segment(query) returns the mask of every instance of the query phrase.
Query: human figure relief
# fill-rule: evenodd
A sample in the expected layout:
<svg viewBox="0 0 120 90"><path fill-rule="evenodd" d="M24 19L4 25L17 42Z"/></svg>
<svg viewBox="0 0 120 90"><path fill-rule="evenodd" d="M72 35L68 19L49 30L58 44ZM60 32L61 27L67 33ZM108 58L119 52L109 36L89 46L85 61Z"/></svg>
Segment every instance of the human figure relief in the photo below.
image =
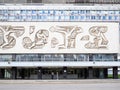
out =
<svg viewBox="0 0 120 90"><path fill-rule="evenodd" d="M36 49L44 47L45 44L47 44L47 40L49 36L49 32L47 30L43 29L39 30L37 33L36 31L35 37L33 42L30 38L31 37L24 37L23 40L23 44L24 48L31 49Z"/></svg>
<svg viewBox="0 0 120 90"><path fill-rule="evenodd" d="M55 48L56 46L59 42L57 38L53 37L51 40L51 48Z"/></svg>
<svg viewBox="0 0 120 90"><path fill-rule="evenodd" d="M76 41L75 43L76 40L76 36L80 33L82 32L82 28L77 26L56 26L54 27L53 25L51 28L50 26L50 31L55 32L61 33L64 39L64 43L60 45L59 44L59 49L71 48L75 48Z"/></svg>
<svg viewBox="0 0 120 90"><path fill-rule="evenodd" d="M14 26L7 25L3 26L0 26L0 38L1 36L0 41L0 45L2 49L6 49L13 48L15 46L16 42L16 38L17 38L23 35L24 31L24 27L22 26Z"/></svg>
<svg viewBox="0 0 120 90"><path fill-rule="evenodd" d="M34 33L35 29L35 26L30 26L29 29L29 33L30 35Z"/></svg>
<svg viewBox="0 0 120 90"><path fill-rule="evenodd" d="M94 26L90 28L89 31L90 35L94 36L93 41L94 42L90 42L90 41L86 44L85 45L86 48L95 49L103 48L107 48L108 41L106 37L105 38L105 34L107 31L107 27L105 26Z"/></svg>

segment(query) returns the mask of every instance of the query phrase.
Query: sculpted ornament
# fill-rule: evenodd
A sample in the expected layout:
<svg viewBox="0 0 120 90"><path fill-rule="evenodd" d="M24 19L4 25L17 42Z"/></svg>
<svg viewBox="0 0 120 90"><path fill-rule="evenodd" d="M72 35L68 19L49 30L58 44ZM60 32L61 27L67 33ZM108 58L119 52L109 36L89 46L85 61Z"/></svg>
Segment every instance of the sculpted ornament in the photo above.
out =
<svg viewBox="0 0 120 90"><path fill-rule="evenodd" d="M106 33L108 28L105 26L94 26L90 28L89 31L89 33L92 37L93 35L93 42L90 41L86 44L85 45L86 48L91 49L97 49L104 48L102 49L107 48L108 41L106 37L105 38L105 33Z"/></svg>
<svg viewBox="0 0 120 90"><path fill-rule="evenodd" d="M44 44L47 44L47 40L49 36L49 32L47 30L43 29L40 29L42 30L37 31L34 38L34 41L31 40L30 37L24 37L23 40L23 44L24 48L31 49L37 49L42 48L46 45Z"/></svg>
<svg viewBox="0 0 120 90"><path fill-rule="evenodd" d="M75 48L76 44L76 36L81 33L82 33L82 28L77 26L52 26L52 28L51 26L49 30L52 32L54 32L61 33L63 37L63 41L65 41L63 43L59 45L59 49L71 48Z"/></svg>
<svg viewBox="0 0 120 90"><path fill-rule="evenodd" d="M24 27L22 26L16 26L6 25L4 26L0 26L0 47L3 49L9 49L14 47L16 43L16 38L17 38L23 35L25 30L24 31Z"/></svg>

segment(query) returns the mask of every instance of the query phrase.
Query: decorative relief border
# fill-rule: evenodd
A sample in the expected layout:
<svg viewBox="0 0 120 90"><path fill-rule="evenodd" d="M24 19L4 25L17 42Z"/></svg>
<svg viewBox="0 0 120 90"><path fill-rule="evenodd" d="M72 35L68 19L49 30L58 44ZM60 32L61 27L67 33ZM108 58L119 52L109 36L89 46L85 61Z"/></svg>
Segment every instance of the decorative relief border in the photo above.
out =
<svg viewBox="0 0 120 90"><path fill-rule="evenodd" d="M16 23L15 25L8 23L10 24L1 24L0 27L0 53L2 49L3 50L9 50L9 49L14 51L13 49L18 47L19 44L22 51L23 50L29 50L28 52L33 50L36 52L35 50L39 51L44 51L45 48L45 52L48 50L53 50L54 53L55 52L65 52L63 51L67 52L67 50L70 50L70 52L74 51L74 54L76 51L79 52L79 50L93 50L92 52L94 52L94 50L101 50L102 51L103 49L107 51L108 50L112 48L110 48L112 44L110 43L114 41L109 41L111 40L109 34L113 31L110 31L111 27L109 24L110 23L103 24L95 23L95 25L90 23L85 23L81 25L81 23L76 23L65 25L61 23L53 24L50 23L50 22L47 24L41 23L43 24L38 24L39 22L37 24L33 23L34 24L30 23L26 24L27 25L21 24L17 25ZM51 52L53 52L52 51L48 51ZM18 51L19 52L20 48ZM112 37L113 39L113 36Z"/></svg>

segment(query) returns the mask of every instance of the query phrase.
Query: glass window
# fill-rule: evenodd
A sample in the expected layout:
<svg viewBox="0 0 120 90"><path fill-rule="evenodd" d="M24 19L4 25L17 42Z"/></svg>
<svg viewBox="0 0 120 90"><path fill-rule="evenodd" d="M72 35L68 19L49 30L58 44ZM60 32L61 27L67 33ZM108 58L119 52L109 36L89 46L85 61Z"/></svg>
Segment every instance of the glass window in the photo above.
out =
<svg viewBox="0 0 120 90"><path fill-rule="evenodd" d="M90 16L86 16L86 20L90 20Z"/></svg>
<svg viewBox="0 0 120 90"><path fill-rule="evenodd" d="M12 61L12 55L0 55L0 61Z"/></svg>
<svg viewBox="0 0 120 90"><path fill-rule="evenodd" d="M112 20L112 16L108 16L108 19L111 20Z"/></svg>
<svg viewBox="0 0 120 90"><path fill-rule="evenodd" d="M74 16L70 16L70 20L74 20Z"/></svg>
<svg viewBox="0 0 120 90"><path fill-rule="evenodd" d="M69 21L70 17L66 15L65 17L64 15L64 20L67 21Z"/></svg>
<svg viewBox="0 0 120 90"><path fill-rule="evenodd" d="M21 14L26 14L26 10L21 10Z"/></svg>
<svg viewBox="0 0 120 90"><path fill-rule="evenodd" d="M57 16L54 16L54 20L57 21L59 20L59 16L55 15Z"/></svg>
<svg viewBox="0 0 120 90"><path fill-rule="evenodd" d="M84 20L84 16L80 16L80 20Z"/></svg>
<svg viewBox="0 0 120 90"><path fill-rule="evenodd" d="M37 14L37 11L36 10L32 10L31 14L32 13L33 14Z"/></svg>
<svg viewBox="0 0 120 90"><path fill-rule="evenodd" d="M20 14L20 10L14 10L14 14Z"/></svg>
<svg viewBox="0 0 120 90"><path fill-rule="evenodd" d="M78 61L88 61L89 60L89 56L88 55L80 54L81 55L76 55L77 62Z"/></svg>
<svg viewBox="0 0 120 90"><path fill-rule="evenodd" d="M32 10L26 10L26 14L30 14L31 15L32 14Z"/></svg>
<svg viewBox="0 0 120 90"><path fill-rule="evenodd" d="M72 54L65 54L64 56L64 60L67 61L75 61L74 55Z"/></svg>
<svg viewBox="0 0 120 90"><path fill-rule="evenodd" d="M3 14L3 10L0 10L0 15Z"/></svg>
<svg viewBox="0 0 120 90"><path fill-rule="evenodd" d="M43 14L43 11L42 10L38 10L38 14Z"/></svg>
<svg viewBox="0 0 120 90"><path fill-rule="evenodd" d="M91 20L95 20L97 18L95 16L91 16Z"/></svg>
<svg viewBox="0 0 120 90"><path fill-rule="evenodd" d="M115 14L115 11L110 10L109 12L108 10L109 14Z"/></svg>
<svg viewBox="0 0 120 90"><path fill-rule="evenodd" d="M102 20L106 20L107 18L107 16L102 16Z"/></svg>
<svg viewBox="0 0 120 90"><path fill-rule="evenodd" d="M114 60L114 55L110 54L112 55L106 54L95 54L97 55L93 55L93 61L114 61L115 59Z"/></svg>
<svg viewBox="0 0 120 90"><path fill-rule="evenodd" d="M23 54L25 55L22 54L20 55L16 55L16 61L38 61L39 60L38 55L39 54Z"/></svg>
<svg viewBox="0 0 120 90"><path fill-rule="evenodd" d="M14 21L15 17L14 15L10 15L9 17L9 21Z"/></svg>
<svg viewBox="0 0 120 90"><path fill-rule="evenodd" d="M90 14L90 10L86 10L86 14Z"/></svg>

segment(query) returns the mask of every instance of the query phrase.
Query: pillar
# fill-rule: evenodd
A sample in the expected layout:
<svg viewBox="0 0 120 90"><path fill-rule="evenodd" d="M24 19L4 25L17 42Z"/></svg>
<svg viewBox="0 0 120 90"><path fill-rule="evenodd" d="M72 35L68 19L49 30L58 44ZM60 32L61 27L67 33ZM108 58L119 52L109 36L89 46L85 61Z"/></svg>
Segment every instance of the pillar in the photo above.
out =
<svg viewBox="0 0 120 90"><path fill-rule="evenodd" d="M118 79L118 67L113 67L113 79Z"/></svg>
<svg viewBox="0 0 120 90"><path fill-rule="evenodd" d="M37 71L38 75L38 79L42 79L42 67L38 67L38 73Z"/></svg>
<svg viewBox="0 0 120 90"><path fill-rule="evenodd" d="M88 67L88 77L89 79L93 79L93 68L92 67Z"/></svg>
<svg viewBox="0 0 120 90"><path fill-rule="evenodd" d="M67 67L63 67L63 79L67 79Z"/></svg>
<svg viewBox="0 0 120 90"><path fill-rule="evenodd" d="M88 75L87 68L84 68L83 70L84 74L83 72L84 78L85 79L87 79Z"/></svg>
<svg viewBox="0 0 120 90"><path fill-rule="evenodd" d="M16 67L12 67L11 72L12 70L11 77L13 79L17 79L17 68Z"/></svg>
<svg viewBox="0 0 120 90"><path fill-rule="evenodd" d="M104 68L104 72L103 70L104 74L104 78L108 78L108 72L107 68Z"/></svg>
<svg viewBox="0 0 120 90"><path fill-rule="evenodd" d="M25 79L25 69L21 69L21 79Z"/></svg>
<svg viewBox="0 0 120 90"><path fill-rule="evenodd" d="M5 71L5 69L0 69L0 79L4 79Z"/></svg>

